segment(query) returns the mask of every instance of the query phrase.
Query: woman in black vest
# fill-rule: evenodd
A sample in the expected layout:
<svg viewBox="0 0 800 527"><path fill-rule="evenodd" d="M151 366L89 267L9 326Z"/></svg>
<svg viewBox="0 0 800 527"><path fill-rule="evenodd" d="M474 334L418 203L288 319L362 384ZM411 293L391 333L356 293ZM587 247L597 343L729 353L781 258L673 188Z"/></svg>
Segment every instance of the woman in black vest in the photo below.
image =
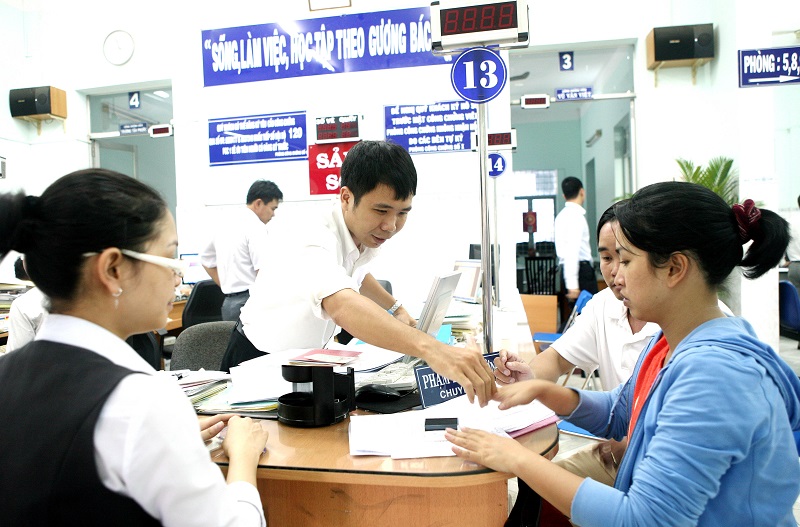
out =
<svg viewBox="0 0 800 527"><path fill-rule="evenodd" d="M151 188L125 175L100 168L71 173L55 181L40 197L11 194L0 195L0 257L12 249L25 254L28 273L39 288L51 299L50 315L32 343L0 359L0 418L6 429L0 437L0 512L3 525L170 525L265 525L256 483L256 467L268 436L259 423L243 417L219 418L198 422L190 403L174 381L154 374L154 370L124 341L128 336L164 327L181 273L180 262L173 259L177 246L176 225L162 198ZM218 467L212 463L202 439L215 436L227 420L228 432L223 446L230 460L226 484Z"/></svg>

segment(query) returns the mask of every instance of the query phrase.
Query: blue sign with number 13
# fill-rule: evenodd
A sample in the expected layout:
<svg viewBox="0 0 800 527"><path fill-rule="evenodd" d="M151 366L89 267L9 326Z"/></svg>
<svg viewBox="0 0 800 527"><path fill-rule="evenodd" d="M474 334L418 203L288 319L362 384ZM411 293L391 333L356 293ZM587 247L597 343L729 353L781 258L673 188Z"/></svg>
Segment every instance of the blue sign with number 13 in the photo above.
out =
<svg viewBox="0 0 800 527"><path fill-rule="evenodd" d="M496 98L505 86L507 78L507 68L502 58L495 52L487 48L478 47L470 49L462 53L453 64L451 72L451 84L458 95L464 100L475 103L483 103Z"/></svg>

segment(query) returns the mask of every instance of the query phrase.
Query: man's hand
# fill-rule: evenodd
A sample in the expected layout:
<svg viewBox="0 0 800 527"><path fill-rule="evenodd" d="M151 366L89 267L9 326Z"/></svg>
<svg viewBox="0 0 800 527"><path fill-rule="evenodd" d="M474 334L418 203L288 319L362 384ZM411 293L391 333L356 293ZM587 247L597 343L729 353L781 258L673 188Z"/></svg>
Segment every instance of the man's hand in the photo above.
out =
<svg viewBox="0 0 800 527"><path fill-rule="evenodd" d="M401 305L395 312L393 316L398 320L411 327L416 327L418 321L412 317L405 308Z"/></svg>
<svg viewBox="0 0 800 527"><path fill-rule="evenodd" d="M437 373L460 384L464 389L469 401L473 402L476 396L481 407L485 406L493 397L497 389L491 369L481 353L480 349L471 341L467 347L462 348L458 347L448 346L444 352L433 353L425 359L429 366Z"/></svg>
<svg viewBox="0 0 800 527"><path fill-rule="evenodd" d="M568 289L566 295L565 295L567 299L572 300L577 300L580 294L580 289Z"/></svg>
<svg viewBox="0 0 800 527"><path fill-rule="evenodd" d="M610 440L599 443L593 447L600 457L603 463L608 470L616 471L618 468L627 447L627 438L625 438L621 441Z"/></svg>

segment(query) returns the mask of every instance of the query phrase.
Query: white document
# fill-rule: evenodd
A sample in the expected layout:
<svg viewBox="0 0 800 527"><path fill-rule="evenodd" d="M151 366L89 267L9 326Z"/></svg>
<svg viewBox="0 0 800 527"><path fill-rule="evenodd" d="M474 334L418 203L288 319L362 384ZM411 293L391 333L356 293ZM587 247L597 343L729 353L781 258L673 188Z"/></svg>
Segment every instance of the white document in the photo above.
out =
<svg viewBox="0 0 800 527"><path fill-rule="evenodd" d="M352 367L357 372L377 371L387 365L397 361L405 356L404 354L387 349L382 348L354 339L349 344L345 345L333 343L327 347L333 349L342 349L362 352L357 359L343 367L335 369L338 372L346 371L346 367Z"/></svg>
<svg viewBox="0 0 800 527"><path fill-rule="evenodd" d="M459 426L484 430L503 436L554 416L553 412L538 401L506 410L499 410L497 402L491 401L482 409L477 402L470 404L465 395L422 410L382 415L350 416L349 441L351 455L371 455L390 456L395 459L452 456L451 444L444 439L444 435L442 431L425 432L424 427L425 419L436 417L458 417Z"/></svg>
<svg viewBox="0 0 800 527"><path fill-rule="evenodd" d="M305 350L286 350L281 352L274 353L246 361L230 369L232 384L228 396L228 402L233 403L249 402L276 399L285 394L293 391L292 383L283 379L281 366Z"/></svg>

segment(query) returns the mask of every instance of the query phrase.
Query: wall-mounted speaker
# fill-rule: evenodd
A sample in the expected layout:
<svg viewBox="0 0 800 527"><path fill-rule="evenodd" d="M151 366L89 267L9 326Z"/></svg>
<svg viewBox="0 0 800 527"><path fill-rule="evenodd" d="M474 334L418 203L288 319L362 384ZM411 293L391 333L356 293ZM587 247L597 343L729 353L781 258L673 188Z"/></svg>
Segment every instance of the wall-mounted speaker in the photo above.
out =
<svg viewBox="0 0 800 527"><path fill-rule="evenodd" d="M650 70L660 67L693 66L707 62L714 57L715 48L713 24L699 24L695 25L678 26L655 28L648 34L646 42L647 50L647 66Z"/></svg>
<svg viewBox="0 0 800 527"><path fill-rule="evenodd" d="M35 117L45 118L56 117L67 118L66 97L66 93L62 90L49 86L38 87L11 89L9 93L9 100L10 110L12 117Z"/></svg>

